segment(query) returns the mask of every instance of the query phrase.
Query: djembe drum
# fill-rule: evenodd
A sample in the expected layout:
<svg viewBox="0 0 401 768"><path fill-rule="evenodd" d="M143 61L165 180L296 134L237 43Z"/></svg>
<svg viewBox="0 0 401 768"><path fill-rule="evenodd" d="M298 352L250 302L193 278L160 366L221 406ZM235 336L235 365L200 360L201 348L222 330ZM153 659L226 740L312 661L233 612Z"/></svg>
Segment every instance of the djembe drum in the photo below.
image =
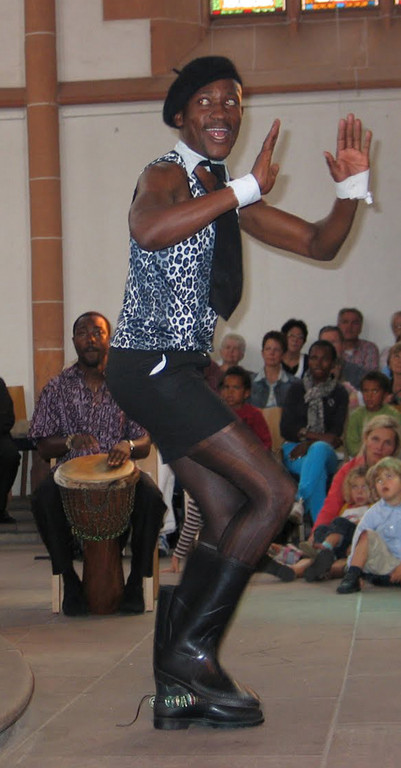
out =
<svg viewBox="0 0 401 768"><path fill-rule="evenodd" d="M57 468L54 478L60 490L64 511L73 531L83 542L83 585L90 612L96 614L109 614L118 610L124 587L124 580L120 547L118 538L128 527L135 496L135 486L141 474L133 462L128 460L120 467L113 468L107 464L108 454L97 454L72 459Z"/></svg>

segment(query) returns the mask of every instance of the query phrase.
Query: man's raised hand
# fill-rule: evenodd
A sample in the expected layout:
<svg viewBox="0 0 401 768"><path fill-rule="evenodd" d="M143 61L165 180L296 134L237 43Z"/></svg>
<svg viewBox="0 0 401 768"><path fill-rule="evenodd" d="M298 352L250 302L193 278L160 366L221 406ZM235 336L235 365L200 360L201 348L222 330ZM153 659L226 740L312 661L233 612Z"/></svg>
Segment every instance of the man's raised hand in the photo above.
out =
<svg viewBox="0 0 401 768"><path fill-rule="evenodd" d="M346 119L341 119L338 126L336 158L329 152L323 152L331 174L335 182L340 182L351 176L369 169L369 153L372 136L372 132L367 130L362 145L362 127L360 119L355 118L354 114L350 113Z"/></svg>
<svg viewBox="0 0 401 768"><path fill-rule="evenodd" d="M280 122L277 118L273 123L271 128L263 143L262 148L256 159L251 172L255 177L259 185L260 191L262 195L266 194L273 188L279 169L279 165L271 162L274 149L278 137L280 126Z"/></svg>

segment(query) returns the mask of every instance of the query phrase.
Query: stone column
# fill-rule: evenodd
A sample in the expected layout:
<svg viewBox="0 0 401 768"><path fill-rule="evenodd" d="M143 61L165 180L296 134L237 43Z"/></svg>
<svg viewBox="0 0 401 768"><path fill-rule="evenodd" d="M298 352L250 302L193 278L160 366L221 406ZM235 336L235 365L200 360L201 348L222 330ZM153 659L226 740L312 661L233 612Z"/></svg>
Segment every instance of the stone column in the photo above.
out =
<svg viewBox="0 0 401 768"><path fill-rule="evenodd" d="M45 383L62 369L64 358L61 197L58 108L57 101L57 70L55 0L25 0L25 53L29 174L32 280L33 354L35 393L36 397Z"/></svg>

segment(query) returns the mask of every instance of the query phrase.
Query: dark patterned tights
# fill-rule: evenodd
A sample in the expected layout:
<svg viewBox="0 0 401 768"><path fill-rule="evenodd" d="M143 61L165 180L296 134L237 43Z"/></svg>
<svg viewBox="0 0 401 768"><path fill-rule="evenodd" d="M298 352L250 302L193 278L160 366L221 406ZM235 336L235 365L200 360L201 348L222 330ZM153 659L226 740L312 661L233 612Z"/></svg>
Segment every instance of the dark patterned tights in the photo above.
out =
<svg viewBox="0 0 401 768"><path fill-rule="evenodd" d="M288 474L265 450L253 433L243 424L235 422L195 445L188 456L172 462L171 466L181 484L198 503L204 520L199 540L205 544L216 547L223 556L234 558L254 568L286 520L294 497L294 486Z"/></svg>

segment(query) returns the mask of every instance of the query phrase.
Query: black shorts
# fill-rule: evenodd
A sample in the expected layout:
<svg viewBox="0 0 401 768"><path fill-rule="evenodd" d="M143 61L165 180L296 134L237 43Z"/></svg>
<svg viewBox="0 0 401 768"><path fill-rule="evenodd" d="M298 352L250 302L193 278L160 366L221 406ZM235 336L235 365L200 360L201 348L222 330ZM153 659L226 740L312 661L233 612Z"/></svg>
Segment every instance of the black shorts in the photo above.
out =
<svg viewBox="0 0 401 768"><path fill-rule="evenodd" d="M145 428L160 451L165 462L170 462L186 455L193 446L236 420L233 412L208 385L204 376L204 369L211 363L208 354L197 352L131 350L111 347L106 372L106 381L113 397L127 416Z"/></svg>

